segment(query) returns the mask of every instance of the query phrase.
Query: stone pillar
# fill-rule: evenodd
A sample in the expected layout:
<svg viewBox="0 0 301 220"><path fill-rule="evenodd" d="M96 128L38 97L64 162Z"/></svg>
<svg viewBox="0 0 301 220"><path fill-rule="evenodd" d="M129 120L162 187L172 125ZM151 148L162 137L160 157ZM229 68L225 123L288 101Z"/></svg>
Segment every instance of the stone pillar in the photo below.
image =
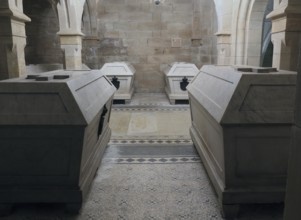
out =
<svg viewBox="0 0 301 220"><path fill-rule="evenodd" d="M82 40L83 34L81 31L81 22L84 6L85 0L59 0L57 6L59 19L60 29L58 33L60 37L61 47L64 51L64 56L65 58L64 63L64 67L69 70L75 70L82 69Z"/></svg>
<svg viewBox="0 0 301 220"><path fill-rule="evenodd" d="M300 219L301 213L300 205L301 203L301 177L300 173L301 165L301 159L300 161L301 155L301 50L300 48L299 59L299 65L298 72L296 101L295 114L295 125L292 132L293 138L289 160L288 177L287 186L287 190L285 203L284 220L293 220Z"/></svg>
<svg viewBox="0 0 301 220"><path fill-rule="evenodd" d="M61 48L64 50L64 68L68 70L75 70L82 69L82 34L67 34L59 33L60 37Z"/></svg>
<svg viewBox="0 0 301 220"><path fill-rule="evenodd" d="M217 40L217 49L218 53L217 62L218 65L230 65L231 61L231 35L230 33L222 32L218 32L217 34L216 32Z"/></svg>
<svg viewBox="0 0 301 220"><path fill-rule="evenodd" d="M301 4L300 0L284 0L279 3L279 0L275 0L274 10L266 17L272 19L272 34L271 38L274 46L273 63L273 67L280 69L297 71L298 52L299 44L299 39L301 35Z"/></svg>
<svg viewBox="0 0 301 220"><path fill-rule="evenodd" d="M214 0L216 9L216 12L218 20L218 32L216 33L217 39L217 64L220 65L230 65L231 63L231 31L232 23L231 25L233 10L233 5L232 1L218 0Z"/></svg>
<svg viewBox="0 0 301 220"><path fill-rule="evenodd" d="M24 49L26 44L25 23L30 21L30 18L23 14L23 4L22 0L1 0L0 3L0 67L0 80L11 78L18 77L25 74L26 70Z"/></svg>

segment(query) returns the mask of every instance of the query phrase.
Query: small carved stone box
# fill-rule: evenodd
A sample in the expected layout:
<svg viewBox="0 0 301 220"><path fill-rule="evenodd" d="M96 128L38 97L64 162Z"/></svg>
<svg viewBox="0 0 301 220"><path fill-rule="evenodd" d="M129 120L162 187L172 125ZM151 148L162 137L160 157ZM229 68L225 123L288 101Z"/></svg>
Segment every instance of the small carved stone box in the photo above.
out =
<svg viewBox="0 0 301 220"><path fill-rule="evenodd" d="M110 63L105 63L101 69L101 70L110 80L116 88L117 90L114 96L114 100L123 100L127 102L131 100L134 90L133 84L134 80L134 76L136 71L135 69L130 63L126 62L114 62Z"/></svg>
<svg viewBox="0 0 301 220"><path fill-rule="evenodd" d="M68 71L61 70L2 81L0 83L0 211L8 211L14 203L64 203L70 211L78 211L93 179L111 135L111 131L108 126L113 96L115 88L111 83L99 70L81 71Z"/></svg>
<svg viewBox="0 0 301 220"><path fill-rule="evenodd" d="M203 66L200 72L187 88L189 94L192 119L192 125L190 132L194 144L198 151L219 198L225 216L231 218L236 215L241 204L256 203L276 203L283 202L285 195L288 158L291 140L291 129L293 122L295 94L296 90L296 73L287 71L276 71L272 68L239 67L223 66Z"/></svg>
<svg viewBox="0 0 301 220"><path fill-rule="evenodd" d="M188 102L188 95L186 87L197 74L199 71L195 64L189 63L179 62L175 62L168 66L164 71L165 75L166 85L165 89L166 93L167 94L171 104L175 104L176 100L187 100Z"/></svg>

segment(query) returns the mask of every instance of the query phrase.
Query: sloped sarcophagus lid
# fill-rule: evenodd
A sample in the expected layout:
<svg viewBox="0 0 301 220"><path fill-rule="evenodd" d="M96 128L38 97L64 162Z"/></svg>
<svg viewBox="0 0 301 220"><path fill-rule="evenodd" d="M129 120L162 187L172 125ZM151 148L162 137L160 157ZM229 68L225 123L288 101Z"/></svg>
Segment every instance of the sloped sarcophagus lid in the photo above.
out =
<svg viewBox="0 0 301 220"><path fill-rule="evenodd" d="M274 68L270 68L271 72L260 73L261 68L221 66L204 66L199 74L188 88L190 94L210 113L215 120L221 124L232 124L278 123L292 123L293 118L294 104L295 87L296 73L288 71L274 71Z"/></svg>
<svg viewBox="0 0 301 220"><path fill-rule="evenodd" d="M82 200L87 193L110 137L111 131L108 125L113 97L115 89L109 80L99 71L66 71L60 70L8 80L0 81L0 203L10 206L14 203L46 203L50 202L65 203L67 208L78 211L81 206Z"/></svg>
<svg viewBox="0 0 301 220"><path fill-rule="evenodd" d="M171 103L175 104L176 100L188 100L187 87L191 81L197 74L199 71L195 65L196 64L180 62L175 62L168 66L164 71L165 76L166 84L165 90L168 96Z"/></svg>
<svg viewBox="0 0 301 220"><path fill-rule="evenodd" d="M192 120L192 125L190 132L193 141L203 161L208 174L218 195L225 216L230 218L236 215L240 204L253 203L282 203L285 196L286 176L290 142L291 144L291 128L293 121L296 86L296 72L276 71L272 68L239 67L223 66L204 66L188 87Z"/></svg>
<svg viewBox="0 0 301 220"><path fill-rule="evenodd" d="M114 96L114 99L119 100L125 100L129 101L132 97L134 90L133 84L134 80L134 76L136 71L135 69L130 63L126 62L113 62L111 63L105 63L101 69L101 70L110 80L113 83L117 90Z"/></svg>

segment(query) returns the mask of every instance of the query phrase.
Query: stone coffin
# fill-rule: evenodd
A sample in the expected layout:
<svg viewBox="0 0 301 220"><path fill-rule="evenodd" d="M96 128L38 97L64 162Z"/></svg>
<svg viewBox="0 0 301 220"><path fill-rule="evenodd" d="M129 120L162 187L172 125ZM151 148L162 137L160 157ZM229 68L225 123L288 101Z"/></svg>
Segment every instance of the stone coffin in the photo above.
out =
<svg viewBox="0 0 301 220"><path fill-rule="evenodd" d="M111 135L111 131L108 125L113 96L115 88L107 78L99 71L67 71L59 70L38 75L30 75L26 77L0 81L0 210L7 213L14 203L65 203L67 210L76 212L80 209L83 199L87 193L101 160L103 154Z"/></svg>
<svg viewBox="0 0 301 220"><path fill-rule="evenodd" d="M188 95L186 87L197 74L199 71L197 67L193 64L190 63L176 62L168 66L164 71L166 83L165 91L169 99L171 104L175 104L176 100L187 100L188 102Z"/></svg>
<svg viewBox="0 0 301 220"><path fill-rule="evenodd" d="M110 63L105 63L101 69L101 70L110 80L113 83L117 90L114 96L114 100L123 100L128 102L131 100L134 90L133 84L134 80L134 76L136 71L134 67L129 63L125 62L114 62Z"/></svg>
<svg viewBox="0 0 301 220"><path fill-rule="evenodd" d="M192 119L192 125L190 132L194 144L200 155L218 196L225 217L232 217L236 215L240 204L249 203L275 203L284 201L288 159L291 136L291 128L293 121L293 117L296 82L296 72L269 72L270 69L240 68L240 71L230 66L204 66L199 74L188 87Z"/></svg>

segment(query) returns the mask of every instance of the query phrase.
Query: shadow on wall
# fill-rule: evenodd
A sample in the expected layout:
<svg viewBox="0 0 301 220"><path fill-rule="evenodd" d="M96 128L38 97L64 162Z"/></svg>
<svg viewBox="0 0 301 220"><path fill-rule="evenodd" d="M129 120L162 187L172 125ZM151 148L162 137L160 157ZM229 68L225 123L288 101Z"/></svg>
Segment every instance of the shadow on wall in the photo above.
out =
<svg viewBox="0 0 301 220"><path fill-rule="evenodd" d="M63 54L60 45L59 38L57 34L59 30L59 23L58 18L55 11L51 4L47 1L25 0L23 2L24 13L31 18L31 22L27 23L26 24L27 45L25 49L25 57L26 65L31 64L39 64L62 63L63 58Z"/></svg>

